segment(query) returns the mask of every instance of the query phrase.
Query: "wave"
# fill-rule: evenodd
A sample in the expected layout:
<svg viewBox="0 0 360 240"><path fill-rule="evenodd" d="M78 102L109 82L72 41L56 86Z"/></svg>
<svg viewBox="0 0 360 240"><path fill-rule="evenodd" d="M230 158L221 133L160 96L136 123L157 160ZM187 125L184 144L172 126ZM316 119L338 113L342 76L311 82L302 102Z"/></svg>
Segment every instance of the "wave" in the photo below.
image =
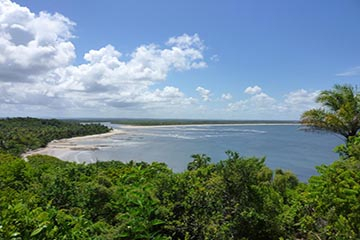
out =
<svg viewBox="0 0 360 240"><path fill-rule="evenodd" d="M263 134L267 133L267 131L252 129L227 128L211 128L207 129L203 128L185 127L170 127L166 128L151 129L150 131L134 132L130 133L131 138L136 138L148 136L153 137L169 138L173 138L191 140L208 138L225 137L231 137L252 134ZM136 140L142 140L141 138Z"/></svg>
<svg viewBox="0 0 360 240"><path fill-rule="evenodd" d="M251 129L245 129L240 132L254 133L264 134L268 132L266 131Z"/></svg>
<svg viewBox="0 0 360 240"><path fill-rule="evenodd" d="M143 136L158 137L165 137L172 138L185 139L192 140L196 139L196 137L192 137L177 133L169 133L163 132L165 133L155 132L146 132L148 133L142 132L143 133L138 132L140 133L134 133L131 135L139 137L140 140L143 140L141 139Z"/></svg>

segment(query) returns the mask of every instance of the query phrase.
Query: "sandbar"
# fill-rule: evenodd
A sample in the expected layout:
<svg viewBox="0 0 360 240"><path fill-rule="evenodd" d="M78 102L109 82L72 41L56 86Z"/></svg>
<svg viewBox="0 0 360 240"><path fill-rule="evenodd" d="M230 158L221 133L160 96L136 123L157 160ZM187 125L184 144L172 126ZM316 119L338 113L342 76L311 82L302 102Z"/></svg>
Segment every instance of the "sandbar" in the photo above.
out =
<svg viewBox="0 0 360 240"><path fill-rule="evenodd" d="M118 129L114 129L109 132L101 134L89 135L77 137L54 140L47 144L46 148L41 148L29 151L21 155L26 161L28 156L39 154L44 155L48 155L56 157L60 159L65 160L67 154L72 151L93 151L97 150L101 147L107 147L101 144L88 145L90 144L79 144L83 140L96 140L105 139L115 135L125 134L125 131Z"/></svg>

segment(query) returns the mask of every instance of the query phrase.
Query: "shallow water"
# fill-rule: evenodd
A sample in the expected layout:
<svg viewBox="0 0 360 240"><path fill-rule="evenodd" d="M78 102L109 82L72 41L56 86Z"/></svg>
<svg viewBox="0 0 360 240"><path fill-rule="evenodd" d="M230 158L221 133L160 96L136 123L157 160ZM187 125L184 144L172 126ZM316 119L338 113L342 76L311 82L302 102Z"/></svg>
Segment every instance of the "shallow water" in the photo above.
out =
<svg viewBox="0 0 360 240"><path fill-rule="evenodd" d="M95 151L71 151L61 158L72 161L85 162L120 160L126 162L130 160L153 162L152 161L164 162L175 171L181 171L185 169L193 154L204 153L211 157L213 162L217 162L226 158L225 151L230 150L236 151L245 156L255 156L259 157L266 156L266 165L273 169L278 168L291 170L298 176L300 180L305 181L312 175L316 174L315 166L332 163L339 156L332 151L334 147L342 143L342 139L330 134L322 134L300 131L299 126L293 125L237 125L213 126L178 126L139 128L124 128L127 134L114 135L108 138L92 140L81 140L77 143L84 145L99 145L99 149ZM112 128L123 128L119 125L112 125Z"/></svg>

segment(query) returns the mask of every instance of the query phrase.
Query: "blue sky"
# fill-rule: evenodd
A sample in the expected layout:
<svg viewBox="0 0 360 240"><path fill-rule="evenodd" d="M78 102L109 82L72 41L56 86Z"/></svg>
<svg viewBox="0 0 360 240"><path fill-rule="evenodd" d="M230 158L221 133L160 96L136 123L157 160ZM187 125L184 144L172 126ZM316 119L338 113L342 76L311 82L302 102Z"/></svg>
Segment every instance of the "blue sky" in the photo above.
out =
<svg viewBox="0 0 360 240"><path fill-rule="evenodd" d="M354 1L206 1L59 1L16 1L0 0L0 112L1 116L73 117L145 117L168 118L255 119L298 119L303 111L317 106L314 101L320 90L329 89L336 83L358 85L360 77L360 1Z"/></svg>

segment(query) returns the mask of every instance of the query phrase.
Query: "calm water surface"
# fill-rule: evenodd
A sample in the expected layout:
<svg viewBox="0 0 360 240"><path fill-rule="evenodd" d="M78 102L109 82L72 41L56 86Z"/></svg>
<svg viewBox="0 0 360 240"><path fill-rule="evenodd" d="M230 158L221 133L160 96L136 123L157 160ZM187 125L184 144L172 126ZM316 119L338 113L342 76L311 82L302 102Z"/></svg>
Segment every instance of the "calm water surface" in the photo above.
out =
<svg viewBox="0 0 360 240"><path fill-rule="evenodd" d="M176 126L145 128L124 128L128 134L115 135L110 138L93 141L81 141L80 144L101 144L101 149L94 151L85 151L69 154L66 158L73 161L86 161L90 159L98 161L119 160L126 162L130 160L153 162L152 161L164 162L175 171L181 171L185 169L193 154L204 153L211 157L213 162L217 162L226 158L225 151L230 150L236 151L245 156L266 157L266 165L273 169L278 168L291 170L298 176L300 180L305 181L312 175L316 174L315 166L332 163L339 156L332 151L334 147L342 143L342 140L334 135L312 133L299 130L299 126L293 125L238 125L218 126ZM121 125L112 125L112 127L121 129Z"/></svg>

